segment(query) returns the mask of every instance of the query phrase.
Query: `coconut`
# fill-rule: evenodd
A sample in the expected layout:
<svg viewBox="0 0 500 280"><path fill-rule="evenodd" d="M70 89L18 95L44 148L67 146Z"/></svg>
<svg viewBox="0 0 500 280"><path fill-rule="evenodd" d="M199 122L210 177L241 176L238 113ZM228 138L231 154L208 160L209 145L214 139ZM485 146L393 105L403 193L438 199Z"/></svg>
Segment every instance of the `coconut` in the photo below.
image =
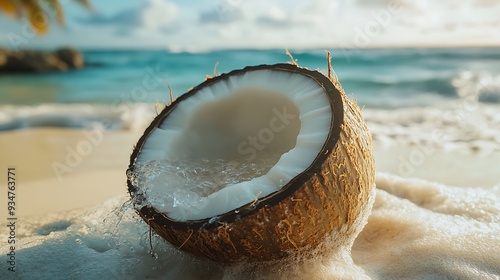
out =
<svg viewBox="0 0 500 280"><path fill-rule="evenodd" d="M302 68L294 63L252 66L207 79L164 108L152 122L134 148L127 174L128 189L138 213L156 233L178 248L215 261L223 263L246 260L275 260L316 248L325 238L333 236L330 246L342 246L352 241L363 225L371 205L375 175L371 137L355 102L347 98L328 64L328 75Z"/></svg>

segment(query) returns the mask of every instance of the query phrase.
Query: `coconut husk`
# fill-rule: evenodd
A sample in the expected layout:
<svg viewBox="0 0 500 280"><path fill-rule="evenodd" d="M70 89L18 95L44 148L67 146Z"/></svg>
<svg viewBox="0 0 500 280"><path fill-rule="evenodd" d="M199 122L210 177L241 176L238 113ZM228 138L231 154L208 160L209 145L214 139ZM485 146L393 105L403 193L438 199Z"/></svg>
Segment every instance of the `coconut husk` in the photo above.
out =
<svg viewBox="0 0 500 280"><path fill-rule="evenodd" d="M157 234L180 249L219 262L231 262L245 260L274 260L284 258L306 250L313 249L321 243L326 236L334 236L331 246L340 246L351 239L350 232L357 234L358 230L352 229L358 216L370 206L370 195L374 187L375 175L375 165L372 147L372 139L357 104L348 98L333 73L330 63L328 75L302 68L295 64L256 65L214 77L207 80L180 97L162 111L155 119L139 141L132 155L129 170L133 172L135 159L139 154L149 134L164 121L179 103L188 98L202 88L237 74L265 69L289 72L307 76L322 86L329 99L333 116L329 134L324 145L311 165L285 185L281 190L247 204L240 208L217 216L217 222L206 219L190 221L175 221L151 206L145 206L138 210L139 214L152 228ZM129 192L133 196L138 195L137 189L128 181Z"/></svg>

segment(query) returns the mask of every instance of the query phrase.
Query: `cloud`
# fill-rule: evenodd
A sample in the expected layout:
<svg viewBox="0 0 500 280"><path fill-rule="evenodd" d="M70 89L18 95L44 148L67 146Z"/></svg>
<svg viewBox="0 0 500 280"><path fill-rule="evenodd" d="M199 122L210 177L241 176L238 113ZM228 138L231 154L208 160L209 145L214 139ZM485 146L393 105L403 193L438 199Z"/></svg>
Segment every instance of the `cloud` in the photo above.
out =
<svg viewBox="0 0 500 280"><path fill-rule="evenodd" d="M111 26L117 27L121 29L130 28L134 29L165 30L172 30L175 25L179 12L179 10L176 4L169 1L159 0L148 0L138 8L124 10L113 15L107 16L103 16L98 14L85 18L79 20L79 22L88 25Z"/></svg>
<svg viewBox="0 0 500 280"><path fill-rule="evenodd" d="M97 47L119 46L132 48L143 47L158 47L181 51L204 51L212 49L243 48L282 48L298 49L307 48L362 47L451 45L455 46L472 45L500 45L500 39L498 35L500 0L442 0L438 1L424 0L314 0L307 1L293 0L254 0L250 1L238 0L215 0L190 2L179 0L147 0L132 8L123 8L124 2L117 0L108 0L96 3L96 12L103 11L97 6L108 7L105 14L77 14L81 18L72 24L72 32L59 32L59 41L56 35L51 35L43 42L62 42L62 38L68 42L76 41L85 46L93 43ZM400 7L400 11L393 13L389 7L396 5ZM5 42L5 38L0 37L0 43ZM0 23L0 30L6 26Z"/></svg>
<svg viewBox="0 0 500 280"><path fill-rule="evenodd" d="M267 26L276 27L280 28L291 27L294 23L289 14L279 7L275 6L273 6L268 9L265 14L258 17L256 21L257 22Z"/></svg>
<svg viewBox="0 0 500 280"><path fill-rule="evenodd" d="M222 8L215 6L211 9L207 10L201 12L199 18L198 22L201 24L207 24L224 25L230 23L239 21L244 20L245 15L238 9L231 9L230 7Z"/></svg>

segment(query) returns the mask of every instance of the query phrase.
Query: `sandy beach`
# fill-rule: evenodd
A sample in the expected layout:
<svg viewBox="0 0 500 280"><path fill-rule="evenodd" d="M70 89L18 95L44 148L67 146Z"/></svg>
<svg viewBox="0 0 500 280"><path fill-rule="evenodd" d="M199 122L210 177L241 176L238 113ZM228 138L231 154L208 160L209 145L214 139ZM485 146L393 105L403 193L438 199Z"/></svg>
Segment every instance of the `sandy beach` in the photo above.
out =
<svg viewBox="0 0 500 280"><path fill-rule="evenodd" d="M0 151L3 168L10 166L16 167L18 179L19 216L31 216L71 210L98 205L111 198L127 193L125 172L133 146L140 137L140 131L101 131L97 129L87 129L34 128L27 130L17 130L0 133ZM448 152L436 150L427 155L423 149L417 146L386 147L375 144L375 155L378 172L383 172L405 177L419 178L452 186L467 187L478 187L490 189L499 184L498 171L491 167L500 161L500 153L496 152L488 154ZM1 196L0 201L5 204L6 196ZM92 133L99 141L92 142ZM2 177L1 186L5 185L6 179ZM413 165L409 162L413 159L417 159ZM2 212L1 217L7 214ZM89 147L88 151L83 147Z"/></svg>
<svg viewBox="0 0 500 280"><path fill-rule="evenodd" d="M443 279L498 279L500 263L498 248L500 232L500 179L497 166L500 162L499 99L500 78L494 59L499 52L493 49L419 50L399 50L367 50L352 57L352 61L336 61L349 96L359 103L373 139L377 175L373 207L366 225L353 243L338 251L326 238L321 251L309 259L279 261L271 264L240 264L224 266L195 258L172 247L151 231L132 208L127 191L125 173L133 147L155 114L155 101L168 99L168 88L152 83L150 71L171 71L172 88L176 97L204 78L217 59L226 59L220 64L229 69L251 64L282 61L283 52L271 51L258 52L242 50L212 53L208 61L205 54L161 54L157 52L99 51L85 53L92 61L103 62L103 66L61 75L11 75L0 81L4 95L0 95L0 166L0 188L7 189L7 168L16 168L16 258L19 271L15 279L215 279ZM306 66L315 68L325 63L323 50L313 50L295 56ZM6 263L12 250L9 243L3 241L0 245L0 262ZM37 93L45 86L55 86L54 94L43 98ZM11 235L10 227L0 227L0 237L6 241ZM0 219L7 221L8 210L0 210ZM193 62L197 66L185 68L185 61ZM5 205L8 196L2 195L0 204Z"/></svg>
<svg viewBox="0 0 500 280"><path fill-rule="evenodd" d="M200 1L196 5L174 0L112 1L0 1L0 254L0 280L132 279L185 280L317 280L362 279L370 280L433 279L500 280L500 36L500 1L257 1ZM200 255L208 256L214 253L237 260L233 263L214 262L186 252L198 247ZM336 87L361 109L354 119L349 117L350 105L334 93ZM266 256L266 252L287 257L266 262L253 260L253 255ZM277 105L285 105L279 117L287 125L273 130ZM247 150L255 159L240 165L238 160ZM176 100L167 118L157 115ZM252 255L247 259L237 257L238 247ZM187 223L170 223L162 215ZM322 72L334 85L313 71ZM279 218L269 220L266 211ZM134 159L129 169L130 156L134 150ZM296 69L284 62L310 70ZM291 123L286 116L297 115ZM340 129L347 137L335 135Z"/></svg>
<svg viewBox="0 0 500 280"><path fill-rule="evenodd" d="M45 128L37 128L28 130L19 130L0 133L0 151L4 170L9 166L16 167L18 182L17 194L19 203L17 212L19 216L31 216L64 211L97 205L113 197L126 194L126 180L125 173L132 148L140 135L125 131L111 132L100 131L102 140L92 143L85 133L94 130ZM6 183L6 174L2 174L2 188ZM1 199L4 204L7 197L2 195ZM2 211L1 218L5 217L6 213ZM89 147L88 151L82 147Z"/></svg>
<svg viewBox="0 0 500 280"><path fill-rule="evenodd" d="M499 274L500 260L495 252L500 232L500 215L499 211L500 181L495 167L500 161L500 153L441 149L409 144L402 145L375 140L374 147L377 170L377 190L375 203L367 224L354 243L351 251L330 251L325 243L324 252L300 264L280 263L273 269L252 265L226 267L196 259L173 248L158 236L153 235L154 259L150 256L148 228L128 204L125 173L132 148L144 128L108 131L96 128L88 129L38 128L0 132L0 152L2 156L2 168L15 167L17 174L17 257L21 279L50 279L66 272L73 279L87 279L104 275L112 279L133 279L147 276L154 279L206 279L206 271L210 271L211 279L301 279L312 276L316 279L396 279L402 277L433 279L445 275L451 277L473 279L492 279ZM6 173L0 175L2 190L6 187ZM0 230L2 240L8 237L8 227ZM0 247L5 256L10 250L3 243ZM7 211L0 211L0 219L6 220ZM0 196L2 206L6 201L6 196ZM32 269L41 266L51 269Z"/></svg>
<svg viewBox="0 0 500 280"><path fill-rule="evenodd" d="M351 253L326 250L315 258L293 266L289 263L276 264L275 269L252 265L221 267L213 263L195 259L175 249L153 234L154 258L149 255L148 229L127 202L125 170L131 148L139 136L137 132L125 131L103 132L101 141L60 179L52 167L53 162L67 163L68 147L75 150L82 141L90 141L82 129L37 128L0 133L0 142L3 165L16 166L18 181L18 242L17 257L21 279L49 279L66 272L74 279L86 279L103 276L113 279L133 279L146 276L155 279L238 279L245 276L254 279L301 279L312 276L316 279L396 279L402 277L433 279L445 275L459 279L494 279L499 273L500 260L495 252L500 232L499 194L498 179L491 165L499 161L499 154L482 155L436 152L427 158L425 165L416 166L412 175L421 179L408 179L398 176L399 160L411 154L415 150L410 147L390 147L374 146L378 167L376 200L367 224L354 244ZM9 250L2 244L2 253ZM8 234L4 227L2 236ZM39 270L35 267L51 267ZM3 210L1 219L6 219ZM461 186L451 187L444 184Z"/></svg>

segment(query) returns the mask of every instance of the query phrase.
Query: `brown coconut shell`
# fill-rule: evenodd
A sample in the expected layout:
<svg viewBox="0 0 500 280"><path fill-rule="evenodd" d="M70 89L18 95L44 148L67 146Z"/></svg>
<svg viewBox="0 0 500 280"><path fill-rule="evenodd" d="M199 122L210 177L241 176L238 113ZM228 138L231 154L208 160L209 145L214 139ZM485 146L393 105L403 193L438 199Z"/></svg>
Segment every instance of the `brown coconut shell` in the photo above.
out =
<svg viewBox="0 0 500 280"><path fill-rule="evenodd" d="M181 249L218 262L232 262L240 260L273 260L287 257L306 248L314 248L320 244L324 238L342 230L348 232L361 212L369 206L369 196L374 187L375 175L375 166L372 148L372 139L356 103L348 99L338 81L329 72L328 77L317 71L312 71L293 64L274 64L248 67L215 77L207 80L180 97L167 107L156 117L140 139L131 156L129 171L133 171L135 161L148 137L169 115L179 104L205 87L239 74L266 69L289 72L305 76L317 82L328 96L333 116L327 140L311 165L276 192L221 215L217 216L216 222L209 219L182 221L173 220L153 207L147 206L138 209L140 216L164 239ZM132 197L141 195L129 179L128 188ZM342 244L346 242L340 233L334 243Z"/></svg>

